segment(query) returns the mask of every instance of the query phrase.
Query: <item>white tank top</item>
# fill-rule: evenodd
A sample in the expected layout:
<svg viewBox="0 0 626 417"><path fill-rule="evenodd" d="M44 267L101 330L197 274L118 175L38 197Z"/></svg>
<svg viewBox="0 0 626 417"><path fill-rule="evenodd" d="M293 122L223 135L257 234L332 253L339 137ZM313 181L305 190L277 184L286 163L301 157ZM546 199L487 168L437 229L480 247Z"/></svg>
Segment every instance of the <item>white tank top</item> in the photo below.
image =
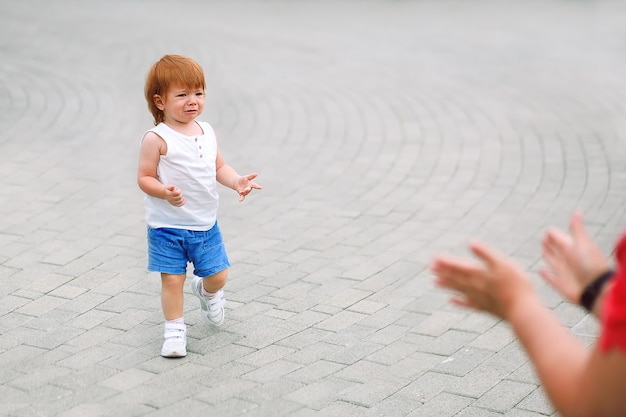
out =
<svg viewBox="0 0 626 417"><path fill-rule="evenodd" d="M217 144L215 135L211 126L205 122L197 122L203 131L203 135L193 136L187 136L177 132L163 123L149 130L160 136L167 143L167 155L161 155L157 170L157 178L163 185L173 185L181 190L186 201L182 207L175 207L164 199L157 198L146 195L145 200L145 214L147 224L154 228L164 227L200 231L205 231L211 229L216 221L219 199L217 190L216 169Z"/></svg>

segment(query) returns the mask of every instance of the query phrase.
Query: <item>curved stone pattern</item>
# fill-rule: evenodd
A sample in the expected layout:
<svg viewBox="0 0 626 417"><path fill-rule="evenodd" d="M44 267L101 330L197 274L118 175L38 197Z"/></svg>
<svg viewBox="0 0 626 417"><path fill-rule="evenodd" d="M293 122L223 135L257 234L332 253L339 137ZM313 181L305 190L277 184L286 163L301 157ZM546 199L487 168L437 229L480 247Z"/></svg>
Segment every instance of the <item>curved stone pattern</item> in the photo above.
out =
<svg viewBox="0 0 626 417"><path fill-rule="evenodd" d="M537 416L554 415L531 366L508 327L485 315L451 307L448 294L434 288L427 267L435 253L464 253L469 238L482 238L517 260L528 271L543 299L572 331L592 344L598 325L577 307L565 302L538 278L541 236L551 224L564 228L572 211L582 209L591 232L608 255L626 224L626 58L624 51L626 5L617 1L572 2L476 1L193 1L176 4L164 1L0 1L0 370L0 416L170 416L174 414L236 416ZM226 292L226 322L219 330L203 327L191 290L186 290L185 319L189 326L189 356L178 361L159 358L162 328L159 276L147 272L142 197L135 180L139 141L152 122L142 95L144 77L150 65L166 52L192 56L205 68L208 96L203 118L214 125L225 159L241 173L258 172L263 191L254 193L241 205L233 192L222 187L220 222L232 264Z"/></svg>

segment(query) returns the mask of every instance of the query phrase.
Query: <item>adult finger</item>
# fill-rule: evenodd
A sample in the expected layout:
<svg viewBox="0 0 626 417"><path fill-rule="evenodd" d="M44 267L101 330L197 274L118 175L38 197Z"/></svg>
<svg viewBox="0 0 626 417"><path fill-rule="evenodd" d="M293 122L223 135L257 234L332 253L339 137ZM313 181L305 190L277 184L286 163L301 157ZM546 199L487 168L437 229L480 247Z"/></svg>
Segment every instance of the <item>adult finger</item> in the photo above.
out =
<svg viewBox="0 0 626 417"><path fill-rule="evenodd" d="M562 252L556 250L552 247L547 246L542 252L542 258L544 262L547 266L553 270L557 269L565 262L562 255Z"/></svg>
<svg viewBox="0 0 626 417"><path fill-rule="evenodd" d="M577 241L582 239L586 240L590 240L589 236L584 225L582 213L576 211L572 216L570 223L570 229L573 236Z"/></svg>
<svg viewBox="0 0 626 417"><path fill-rule="evenodd" d="M557 229L553 229L548 232L543 242L543 258L547 261L553 261L562 259L564 257L565 253L572 245L572 240L570 236Z"/></svg>
<svg viewBox="0 0 626 417"><path fill-rule="evenodd" d="M502 256L497 252L489 247L485 244L479 241L474 241L470 243L470 249L476 256L487 264L491 266L495 265L501 260Z"/></svg>
<svg viewBox="0 0 626 417"><path fill-rule="evenodd" d="M567 234L560 230L555 228L551 228L547 232L543 242L545 247L547 245L551 247L555 247L554 246L562 248L571 245L572 241L571 237Z"/></svg>
<svg viewBox="0 0 626 417"><path fill-rule="evenodd" d="M477 303L467 296L465 295L459 294L461 295L456 295L452 297L451 296L450 302L455 305L458 306L465 308L477 310L483 310Z"/></svg>
<svg viewBox="0 0 626 417"><path fill-rule="evenodd" d="M475 263L461 259L451 257L447 256L437 256L431 264L431 270L438 275L466 274L473 271L477 270L477 266Z"/></svg>
<svg viewBox="0 0 626 417"><path fill-rule="evenodd" d="M435 284L437 286L463 293L466 293L476 286L476 283L481 281L484 277L485 269L477 263L447 258L439 258L433 265L432 269L436 277Z"/></svg>
<svg viewBox="0 0 626 417"><path fill-rule="evenodd" d="M557 288L556 281L556 275L547 269L542 267L539 271L540 276L549 284L553 287Z"/></svg>

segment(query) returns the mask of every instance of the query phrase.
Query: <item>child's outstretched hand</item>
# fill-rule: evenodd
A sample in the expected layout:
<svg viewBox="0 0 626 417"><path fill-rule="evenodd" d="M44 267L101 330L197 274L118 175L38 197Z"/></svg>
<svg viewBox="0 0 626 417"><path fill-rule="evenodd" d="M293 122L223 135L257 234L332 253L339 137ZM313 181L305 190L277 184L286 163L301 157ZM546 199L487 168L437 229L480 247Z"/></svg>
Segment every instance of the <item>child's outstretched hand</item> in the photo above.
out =
<svg viewBox="0 0 626 417"><path fill-rule="evenodd" d="M470 249L482 262L481 264L445 256L438 256L430 266L436 277L436 285L452 290L459 293L450 300L458 305L479 310L485 311L505 320L510 318L512 312L519 303L530 297L535 297L531 283L527 276L511 261L485 245L475 242L470 245Z"/></svg>
<svg viewBox="0 0 626 417"><path fill-rule="evenodd" d="M608 263L605 257L589 236L584 226L581 213L573 213L570 224L570 235L556 229L549 229L543 241L543 258L548 267L540 270L541 276L571 302L578 303L585 287L597 277L608 269Z"/></svg>
<svg viewBox="0 0 626 417"><path fill-rule="evenodd" d="M182 191L173 185L169 185L165 187L165 199L172 205L178 207L182 207L185 203L185 199L182 194Z"/></svg>
<svg viewBox="0 0 626 417"><path fill-rule="evenodd" d="M249 175L240 176L235 184L234 188L240 196L239 202L244 201L246 196L254 189L258 189L259 190L263 188L256 183L252 181L257 177L258 173L248 174Z"/></svg>

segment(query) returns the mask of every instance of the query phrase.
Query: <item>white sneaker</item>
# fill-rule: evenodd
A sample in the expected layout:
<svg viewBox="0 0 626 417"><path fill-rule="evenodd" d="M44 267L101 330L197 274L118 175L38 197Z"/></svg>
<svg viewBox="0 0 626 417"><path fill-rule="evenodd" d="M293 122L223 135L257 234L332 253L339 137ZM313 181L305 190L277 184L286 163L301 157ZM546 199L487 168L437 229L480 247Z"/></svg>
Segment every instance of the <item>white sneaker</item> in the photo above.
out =
<svg viewBox="0 0 626 417"><path fill-rule="evenodd" d="M183 357L187 355L186 346L186 324L165 323L165 330L164 334L165 340L162 347L161 356L170 358L177 357Z"/></svg>
<svg viewBox="0 0 626 417"><path fill-rule="evenodd" d="M202 295L203 281L202 277L194 276L192 283L192 292L200 301L201 309L200 314L204 322L219 326L223 324L225 315L224 306L226 301L223 297L223 290L219 290L214 297L210 299Z"/></svg>

